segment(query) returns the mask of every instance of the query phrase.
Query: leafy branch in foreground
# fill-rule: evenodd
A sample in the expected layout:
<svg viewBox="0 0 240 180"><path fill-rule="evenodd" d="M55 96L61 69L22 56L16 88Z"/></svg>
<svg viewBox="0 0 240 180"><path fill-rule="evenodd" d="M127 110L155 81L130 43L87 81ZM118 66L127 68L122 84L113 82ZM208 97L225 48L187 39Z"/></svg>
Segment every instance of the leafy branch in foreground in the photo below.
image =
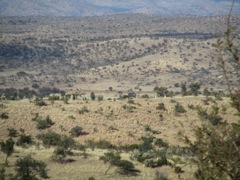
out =
<svg viewBox="0 0 240 180"><path fill-rule="evenodd" d="M218 66L219 66L221 70L227 86L228 90L230 96L232 101L231 103L234 108L238 110L239 114L240 112L240 91L239 87L240 79L240 65L239 44L238 39L236 38L239 33L240 32L234 32L234 28L231 25L231 14L234 4L235 1L233 0L230 12L228 16L227 23L227 30L226 30L224 38L220 38L217 40L217 44L218 56L219 57L218 62ZM236 81L237 85L232 83L232 82Z"/></svg>
<svg viewBox="0 0 240 180"><path fill-rule="evenodd" d="M195 174L197 179L231 179L235 180L239 179L240 175L240 122L229 124L226 118L224 123L214 123L216 122L220 122L221 118L218 113L219 109L218 107L214 106L211 113L209 114L202 109L198 109L198 114L201 118L205 118L210 119L211 123L209 121L205 122L199 127L194 130L196 141L194 142L190 141L188 137L185 137L186 142L193 148L196 154L195 162L197 166L197 170ZM230 24L231 14L232 9L234 5L234 0L233 0L232 5L228 19L228 25L227 30L223 39L218 38L217 45L219 56L219 66L222 70L224 79L225 79L231 102L232 107L238 111L238 115L240 115L240 91L239 87L240 77L240 64L239 51L238 49L240 46L236 44L238 40L234 40L233 29Z"/></svg>

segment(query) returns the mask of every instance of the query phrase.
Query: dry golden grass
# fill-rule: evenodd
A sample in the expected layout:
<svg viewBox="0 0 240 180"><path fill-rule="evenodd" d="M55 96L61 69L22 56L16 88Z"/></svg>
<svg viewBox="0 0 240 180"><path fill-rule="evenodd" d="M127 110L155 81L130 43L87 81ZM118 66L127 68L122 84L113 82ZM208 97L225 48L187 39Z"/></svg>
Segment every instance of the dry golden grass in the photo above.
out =
<svg viewBox="0 0 240 180"><path fill-rule="evenodd" d="M146 135L144 129L144 125L149 125L152 130L158 130L162 133L153 135L160 138L172 145L184 145L178 134L181 131L194 140L193 127L202 124L195 111L188 108L188 104L199 105L209 109L213 103L209 105L204 105L203 100L206 98L202 96L194 97L188 97L158 98L143 99L141 98L134 99L134 105L136 108L130 113L121 106L128 104L128 100L105 100L101 101L81 100L70 100L69 104L65 104L61 101L56 101L53 105L47 100L48 106L42 107L38 107L28 100L12 101L5 102L6 108L0 110L9 113L9 119L0 121L0 136L2 140L7 138L7 128L14 128L20 131L20 128L25 129L26 134L30 134L34 137L40 132L36 127L36 123L31 120L37 112L45 118L48 114L55 123L49 130L68 135L71 128L77 125L81 126L87 134L74 139L82 144L86 140L91 139L100 140L100 139L109 141L116 145L138 143L140 137ZM156 171L162 172L168 175L169 179L177 179L178 175L174 173L172 168L166 166L152 169L144 167L144 165L134 161L135 168L141 171L139 176L135 176L127 177L116 173L116 168L111 168L107 175L103 174L109 167L98 159L107 150L86 150L89 156L85 159L82 155L69 157L75 161L68 163L60 164L50 160L53 153L53 148L47 149L41 146L38 148L34 146L27 149L17 147L13 156L9 158L10 166L6 172L13 172L14 168L14 163L17 158L30 154L36 159L44 161L48 166L48 173L51 179L78 179L83 180L93 176L97 179L150 179L154 179ZM224 117L232 121L238 120L234 116L234 110L229 105L229 99L225 98L221 101L217 101L220 107L224 105L228 107ZM175 115L173 111L175 103L173 101L174 100L182 104L187 111L187 113L179 115ZM186 172L180 175L185 179L194 179L193 175L194 167L187 166L182 169ZM85 105L91 112L80 115L77 111ZM165 104L167 111L162 111L156 110L157 105L161 102ZM122 153L122 159L129 159L130 154ZM4 155L0 152L0 161L3 162ZM163 114L163 120L160 119L160 114ZM101 113L98 112L101 107L103 109ZM74 119L68 118L70 116L76 117Z"/></svg>
<svg viewBox="0 0 240 180"><path fill-rule="evenodd" d="M128 100L105 100L101 101L83 100L70 100L68 104L64 104L63 101L57 101L52 105L47 99L48 106L38 107L28 100L10 101L6 103L7 108L2 110L8 112L10 118L6 120L1 120L0 135L3 139L7 137L7 129L12 127L18 130L23 129L32 136L36 136L40 131L36 128L36 122L31 121L36 113L45 118L48 114L55 123L50 129L59 133L69 134L71 128L78 125L88 134L75 139L81 143L88 139L93 139L97 140L104 139L116 144L122 144L137 143L139 138L145 134L144 125L149 125L154 130L158 130L162 133L156 135L173 145L181 143L178 139L178 132L183 129L188 135L192 136L192 130L194 126L201 124L201 121L197 115L196 111L188 108L188 104L199 105L209 109L213 104L208 105L204 105L203 100L206 98L202 96L195 97L187 96L188 97L158 98L152 98L146 99L140 98L134 99L134 104L131 105L136 107L133 112L129 112L122 107L128 103ZM174 107L176 103L173 100L182 104L187 111L187 113L176 115L174 113ZM233 110L229 107L226 113L224 116L232 117L230 119L234 121ZM158 103L164 103L166 107L167 111L156 110ZM90 112L80 115L77 111L86 106ZM229 106L228 98L223 100L217 103L222 104ZM72 115L75 119L68 118ZM162 113L163 119L159 118Z"/></svg>

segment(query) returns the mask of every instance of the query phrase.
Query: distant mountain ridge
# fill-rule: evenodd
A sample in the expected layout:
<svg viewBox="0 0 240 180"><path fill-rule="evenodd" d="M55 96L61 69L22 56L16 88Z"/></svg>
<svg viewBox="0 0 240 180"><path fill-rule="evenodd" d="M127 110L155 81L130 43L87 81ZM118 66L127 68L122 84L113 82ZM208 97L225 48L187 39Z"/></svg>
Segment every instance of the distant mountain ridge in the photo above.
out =
<svg viewBox="0 0 240 180"><path fill-rule="evenodd" d="M97 16L114 14L125 13L135 13L158 14L190 14L206 16L217 15L224 15L228 14L231 4L231 0L203 0L199 1L193 0L180 0L178 1L172 0L109 0L0 0L0 16ZM240 14L240 0L236 0L235 5L233 11L234 14Z"/></svg>

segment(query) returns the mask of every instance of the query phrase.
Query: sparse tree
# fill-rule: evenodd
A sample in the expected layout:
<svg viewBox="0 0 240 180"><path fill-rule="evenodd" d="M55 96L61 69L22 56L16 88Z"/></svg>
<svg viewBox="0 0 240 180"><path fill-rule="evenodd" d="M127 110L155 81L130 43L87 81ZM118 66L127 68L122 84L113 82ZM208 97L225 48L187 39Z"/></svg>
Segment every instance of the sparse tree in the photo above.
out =
<svg viewBox="0 0 240 180"><path fill-rule="evenodd" d="M6 140L6 142L0 142L1 147L1 151L5 154L6 154L5 163L6 166L8 163L8 157L9 157L13 154L14 150L14 145L15 143L12 138L8 138L10 139Z"/></svg>

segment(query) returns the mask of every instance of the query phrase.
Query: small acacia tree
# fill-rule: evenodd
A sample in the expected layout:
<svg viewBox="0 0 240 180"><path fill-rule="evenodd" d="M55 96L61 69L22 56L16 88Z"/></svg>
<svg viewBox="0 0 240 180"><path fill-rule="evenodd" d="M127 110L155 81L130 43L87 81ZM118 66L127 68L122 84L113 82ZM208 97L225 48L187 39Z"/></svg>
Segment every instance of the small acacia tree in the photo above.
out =
<svg viewBox="0 0 240 180"><path fill-rule="evenodd" d="M99 159L104 161L104 163L108 163L109 165L108 169L107 169L105 173L106 175L108 171L109 171L111 167L115 166L119 168L120 168L121 172L121 173L128 174L130 172L134 172L136 171L134 167L133 163L127 160L121 160L121 157L119 153L117 152L108 152L104 154L104 156L99 157L101 158Z"/></svg>
<svg viewBox="0 0 240 180"><path fill-rule="evenodd" d="M25 180L34 180L39 179L35 176L40 176L40 177L45 179L48 178L46 167L48 166L43 162L42 161L38 161L34 159L30 156L26 156L26 157L18 159L16 162L16 170L17 174L16 175L16 179Z"/></svg>
<svg viewBox="0 0 240 180"><path fill-rule="evenodd" d="M14 145L15 143L12 138L8 138L10 139L6 140L6 142L0 142L1 147L1 151L5 154L6 154L5 163L6 166L8 163L8 157L12 155L14 151Z"/></svg>

